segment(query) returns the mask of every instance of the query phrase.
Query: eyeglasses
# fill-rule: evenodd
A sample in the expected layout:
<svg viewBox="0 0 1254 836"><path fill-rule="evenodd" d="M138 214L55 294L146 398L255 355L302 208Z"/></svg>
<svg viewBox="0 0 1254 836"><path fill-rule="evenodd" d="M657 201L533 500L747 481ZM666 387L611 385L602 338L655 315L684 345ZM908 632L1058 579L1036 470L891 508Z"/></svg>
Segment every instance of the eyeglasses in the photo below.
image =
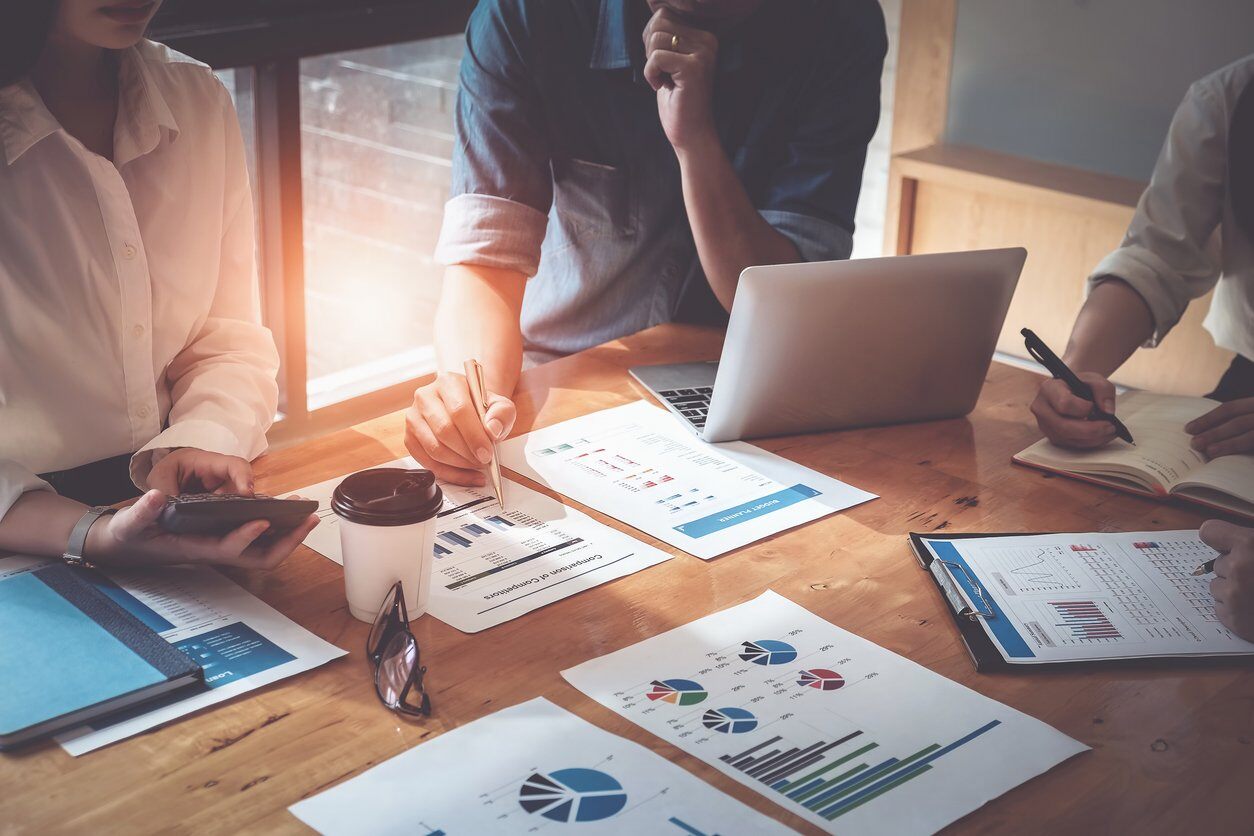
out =
<svg viewBox="0 0 1254 836"><path fill-rule="evenodd" d="M398 580L387 595L371 629L367 643L367 653L374 667L374 677L377 696L389 709L411 716L429 716L431 712L430 699L422 684L427 667L420 665L420 653L417 641L409 628L409 621L402 585ZM411 700L411 696L420 696L420 700Z"/></svg>

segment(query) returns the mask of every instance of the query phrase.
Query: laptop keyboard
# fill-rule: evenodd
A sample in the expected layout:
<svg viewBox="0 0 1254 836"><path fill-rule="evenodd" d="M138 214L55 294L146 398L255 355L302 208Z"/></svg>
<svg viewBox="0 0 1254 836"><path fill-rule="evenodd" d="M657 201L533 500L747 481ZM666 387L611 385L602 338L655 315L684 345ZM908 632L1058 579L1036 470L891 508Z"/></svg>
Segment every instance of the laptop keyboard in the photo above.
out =
<svg viewBox="0 0 1254 836"><path fill-rule="evenodd" d="M697 429L702 429L705 425L713 387L691 388L659 391L658 395L673 407Z"/></svg>

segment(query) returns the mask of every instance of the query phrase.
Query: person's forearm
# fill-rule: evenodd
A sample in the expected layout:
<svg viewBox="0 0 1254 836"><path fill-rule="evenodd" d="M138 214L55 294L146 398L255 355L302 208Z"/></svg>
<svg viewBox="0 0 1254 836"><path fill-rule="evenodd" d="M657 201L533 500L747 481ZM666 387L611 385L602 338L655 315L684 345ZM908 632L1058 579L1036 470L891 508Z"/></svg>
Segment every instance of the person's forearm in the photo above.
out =
<svg viewBox="0 0 1254 836"><path fill-rule="evenodd" d="M1154 332L1154 322L1149 308L1140 294L1123 281L1112 278L1096 286L1089 295L1078 315L1063 359L1075 371L1094 372L1107 377L1122 365Z"/></svg>
<svg viewBox="0 0 1254 836"><path fill-rule="evenodd" d="M74 526L88 509L86 505L45 490L33 490L22 494L0 521L0 552L9 552L42 557L56 557L63 554Z"/></svg>
<svg viewBox="0 0 1254 836"><path fill-rule="evenodd" d="M701 264L712 289L725 309L731 308L740 274L747 266L788 263L800 261L800 254L791 240L770 226L754 207L720 143L713 138L701 147L677 152L680 164L685 205Z"/></svg>
<svg viewBox="0 0 1254 836"><path fill-rule="evenodd" d="M442 292L436 314L435 341L441 371L462 373L465 360L476 359L482 363L489 391L509 397L513 394L521 369L523 350L519 319L526 277L515 271L455 264L446 270Z"/></svg>

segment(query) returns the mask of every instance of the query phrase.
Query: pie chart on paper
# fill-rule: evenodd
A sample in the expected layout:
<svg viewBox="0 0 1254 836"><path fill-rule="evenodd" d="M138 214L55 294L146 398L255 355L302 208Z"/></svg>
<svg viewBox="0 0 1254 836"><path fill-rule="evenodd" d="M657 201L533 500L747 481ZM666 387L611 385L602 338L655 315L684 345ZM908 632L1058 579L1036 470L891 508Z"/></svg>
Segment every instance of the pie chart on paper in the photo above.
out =
<svg viewBox="0 0 1254 836"><path fill-rule="evenodd" d="M769 640L743 642L742 650L739 655L742 660L761 665L775 665L784 664L794 661L797 657L797 651L793 646L781 641Z"/></svg>
<svg viewBox="0 0 1254 836"><path fill-rule="evenodd" d="M606 819L616 814L626 806L628 796L622 785L612 776L599 770L580 768L568 768L546 773L533 773L523 784L519 792L519 804L526 811L559 822L586 822Z"/></svg>
<svg viewBox="0 0 1254 836"><path fill-rule="evenodd" d="M757 728L758 722L752 713L744 709L736 707L719 708L705 711L702 721L705 727L717 732L732 734L747 733Z"/></svg>
<svg viewBox="0 0 1254 836"><path fill-rule="evenodd" d="M661 701L683 706L691 705L699 703L706 699L708 695L707 691L697 682L684 679L670 679L666 680L656 680L652 683L652 690L645 695L652 701Z"/></svg>
<svg viewBox="0 0 1254 836"><path fill-rule="evenodd" d="M815 668L801 671L798 676L798 685L826 691L840 689L845 683L844 678L837 672L827 669Z"/></svg>

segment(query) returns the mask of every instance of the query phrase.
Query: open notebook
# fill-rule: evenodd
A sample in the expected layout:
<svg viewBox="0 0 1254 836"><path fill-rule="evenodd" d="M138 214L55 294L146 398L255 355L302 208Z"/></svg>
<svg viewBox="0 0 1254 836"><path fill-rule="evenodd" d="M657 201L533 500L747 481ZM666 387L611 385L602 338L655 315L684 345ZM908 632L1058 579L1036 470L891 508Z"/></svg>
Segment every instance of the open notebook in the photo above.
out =
<svg viewBox="0 0 1254 836"><path fill-rule="evenodd" d="M1134 446L1118 440L1096 451L1077 451L1060 448L1043 439L1013 457L1015 462L1153 497L1174 497L1254 518L1254 455L1228 455L1209 461L1190 446L1192 437L1184 431L1184 425L1219 405L1213 400L1138 392L1119 398L1119 414L1137 442Z"/></svg>

